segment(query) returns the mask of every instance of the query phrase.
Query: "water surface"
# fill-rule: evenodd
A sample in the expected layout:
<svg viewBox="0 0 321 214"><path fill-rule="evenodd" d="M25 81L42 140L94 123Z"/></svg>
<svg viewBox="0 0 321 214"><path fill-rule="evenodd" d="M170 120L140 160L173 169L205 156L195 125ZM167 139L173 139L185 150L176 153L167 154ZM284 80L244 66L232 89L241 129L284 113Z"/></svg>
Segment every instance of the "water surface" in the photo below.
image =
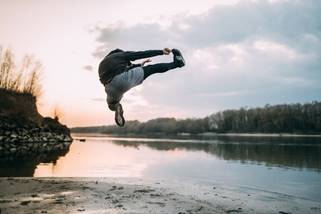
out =
<svg viewBox="0 0 321 214"><path fill-rule="evenodd" d="M321 202L321 144L320 139L306 138L275 138L271 139L261 138L239 138L189 139L169 139L116 137L104 136L74 135L74 138L85 138L86 142L73 141L67 154L50 163L40 163L34 168L33 177L48 177L52 176L59 177L127 177L150 178L162 180L176 179L185 182L200 182L231 187L240 189L245 188L271 192L293 197Z"/></svg>

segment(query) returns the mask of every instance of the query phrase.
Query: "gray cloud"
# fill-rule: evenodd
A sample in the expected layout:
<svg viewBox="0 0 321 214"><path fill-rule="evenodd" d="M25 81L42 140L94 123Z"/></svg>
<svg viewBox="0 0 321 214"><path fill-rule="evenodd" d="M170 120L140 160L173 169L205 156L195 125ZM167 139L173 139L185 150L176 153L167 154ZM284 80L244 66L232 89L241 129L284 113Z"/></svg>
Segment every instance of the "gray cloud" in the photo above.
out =
<svg viewBox="0 0 321 214"><path fill-rule="evenodd" d="M233 6L227 6L211 9L207 15L199 17L191 17L186 20L186 24L193 26L184 33L183 39L189 44L197 46L206 46L219 43L238 43L246 40L250 40L258 38L267 38L294 46L307 47L300 44L305 41L309 35L316 38L321 38L321 27L320 23L321 17L321 5L319 0L313 0L301 1L295 0L293 1L286 1L279 3L270 3L267 1L262 1L252 2L248 1L239 3Z"/></svg>
<svg viewBox="0 0 321 214"><path fill-rule="evenodd" d="M93 71L93 66L89 65L86 65L82 67L84 68L84 69L88 71Z"/></svg>
<svg viewBox="0 0 321 214"><path fill-rule="evenodd" d="M120 45L130 48L146 48L157 47L162 44L167 43L183 44L190 47L205 47L225 43L238 43L247 40L251 40L259 38L267 38L293 46L297 46L304 50L309 51L317 42L319 44L321 36L321 3L317 0L305 0L283 1L280 3L269 3L269 1L262 0L257 2L243 1L235 5L229 6L217 6L210 10L206 14L195 16L191 16L177 15L177 17L173 17L173 22L168 29L162 29L160 25L156 24L141 24L128 28L121 27L117 28L108 27L104 28L97 28L99 35L96 41L108 47L114 48ZM182 28L181 26L187 26L187 29Z"/></svg>
<svg viewBox="0 0 321 214"><path fill-rule="evenodd" d="M114 28L110 27L98 28L97 49L93 54L100 58L110 50L118 47L128 50L134 50L151 49L163 47L177 47L182 49L188 63L186 67L163 74L150 77L145 83L140 93L149 102L159 106L176 106L177 108L188 109L196 114L201 109L208 109L209 112L217 109L244 106L255 106L267 103L304 102L319 99L321 95L321 2L317 0L294 0L275 3L267 1L242 1L235 5L214 7L205 14L194 16L177 15L173 20L172 24L165 28L156 23L148 24L141 24L126 28L122 27Z"/></svg>
<svg viewBox="0 0 321 214"><path fill-rule="evenodd" d="M118 48L129 50L148 49L158 48L166 42L167 38L166 31L162 30L158 24L140 24L130 28L114 28L110 27L102 28L97 28L99 35L96 41L100 44L95 51L93 55L100 58L104 55L111 50Z"/></svg>

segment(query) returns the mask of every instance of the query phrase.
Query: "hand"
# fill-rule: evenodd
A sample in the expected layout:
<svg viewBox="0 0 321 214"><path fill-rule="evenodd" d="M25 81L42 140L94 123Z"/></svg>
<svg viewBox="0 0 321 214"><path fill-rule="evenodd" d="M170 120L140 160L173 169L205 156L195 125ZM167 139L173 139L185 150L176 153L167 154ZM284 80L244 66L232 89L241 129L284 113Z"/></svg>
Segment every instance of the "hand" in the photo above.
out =
<svg viewBox="0 0 321 214"><path fill-rule="evenodd" d="M171 49L167 48L164 48L163 50L163 54L168 55L171 53Z"/></svg>
<svg viewBox="0 0 321 214"><path fill-rule="evenodd" d="M145 64L152 61L151 59L148 59L144 61L140 64L143 66L145 65L143 64Z"/></svg>

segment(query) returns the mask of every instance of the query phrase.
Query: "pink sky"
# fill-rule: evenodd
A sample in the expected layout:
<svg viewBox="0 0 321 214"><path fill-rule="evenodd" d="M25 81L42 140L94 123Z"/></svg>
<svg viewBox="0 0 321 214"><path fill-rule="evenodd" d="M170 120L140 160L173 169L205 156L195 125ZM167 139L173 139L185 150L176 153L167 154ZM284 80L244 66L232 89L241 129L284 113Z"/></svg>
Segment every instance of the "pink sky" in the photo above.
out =
<svg viewBox="0 0 321 214"><path fill-rule="evenodd" d="M311 48L320 46L320 39L317 34L302 32L302 40L309 51L303 51L287 42L274 36L275 28L267 28L259 23L252 23L262 34L242 40L226 41L215 37L233 31L233 35L244 36L238 32L247 26L238 15L243 16L242 11L253 11L254 16L259 16L260 12L254 14L254 12L266 8L268 12L277 7L284 11L288 10L289 1L283 0L256 1L228 0L223 1L208 0L190 1L178 0L174 2L170 0L155 1L141 0L127 0L109 1L102 0L80 1L72 0L68 1L30 0L26 1L7 0L1 1L0 12L0 46L13 49L17 59L21 59L24 54L32 54L43 63L44 69L42 81L44 92L37 105L43 116L52 116L56 105L62 113L62 122L72 127L94 125L113 124L113 113L107 110L104 90L98 79L97 68L101 58L92 55L100 47L112 48L121 46L126 49L151 49L167 47L177 47L183 49L188 61L186 68L165 75L155 76L127 94L123 102L127 121L135 119L142 121L157 117L202 117L221 109L252 105L256 106L268 103L311 101L320 95L317 78L308 79L293 73L284 73L276 78L274 73L279 74L278 69L284 71L284 66L297 67L295 63L315 64L321 56ZM265 93L272 87L282 87L286 91L294 91L298 84L305 89L296 88L299 92L303 90L312 97L297 93L297 97L283 96L287 99L281 99L279 94ZM153 33L153 26L158 27L155 31L159 37L152 39L131 37L135 29L143 29L142 35ZM229 15L229 9L240 22L237 28L228 28L234 15ZM159 57L153 61L170 61L172 57ZM263 65L269 65L269 70L257 71ZM87 64L93 67L92 72L84 69ZM262 92L255 94L254 88L261 88ZM217 30L212 37L210 29ZM111 34L111 39L106 37L106 32ZM307 8L303 13L310 14ZM304 7L296 3L297 8ZM203 42L208 42L206 46L202 46ZM214 24L220 20L218 27ZM199 33L192 37L194 31ZM268 21L274 17L266 17ZM266 84L260 80L268 81ZM253 82L253 88L249 87Z"/></svg>
<svg viewBox="0 0 321 214"><path fill-rule="evenodd" d="M111 25L134 25L147 20L167 23L171 20L171 16L179 12L202 13L216 3L208 0L195 3L183 1L178 1L174 4L170 1L156 1L151 4L148 0L138 1L84 1L80 2L75 0L67 1L42 1L38 0L24 1L11 0L13 1L2 1L0 9L1 18L0 23L2 27L0 42L0 46L12 48L18 60L25 54L32 54L44 64L44 72L42 80L44 93L39 102L38 107L42 115L51 115L57 105L63 115L62 121L70 126L86 125L109 124L113 123L113 114L107 111L106 104L99 102L92 102L91 97L105 97L103 89L98 80L96 71L99 59L93 57L92 53L96 47L95 35L89 31L98 24ZM141 118L135 117L135 109L127 111L128 118L145 120L144 114ZM93 66L94 72L83 72L85 63ZM171 115L177 115L173 109ZM147 117L152 118L152 114Z"/></svg>

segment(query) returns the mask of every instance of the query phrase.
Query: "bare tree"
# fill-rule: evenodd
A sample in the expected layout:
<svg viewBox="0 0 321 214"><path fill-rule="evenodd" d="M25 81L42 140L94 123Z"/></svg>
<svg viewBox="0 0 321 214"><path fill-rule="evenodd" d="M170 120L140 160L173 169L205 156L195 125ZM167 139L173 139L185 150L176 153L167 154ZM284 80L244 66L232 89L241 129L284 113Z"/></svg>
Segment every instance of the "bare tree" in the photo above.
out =
<svg viewBox="0 0 321 214"><path fill-rule="evenodd" d="M41 91L40 78L42 70L42 66L40 62L34 59L34 57L28 55L24 57L23 62L19 67L19 69L17 68L12 51L9 49L4 49L0 46L0 89L2 89L18 93L23 93L30 94L37 98L41 95L42 89Z"/></svg>
<svg viewBox="0 0 321 214"><path fill-rule="evenodd" d="M53 115L55 120L58 121L62 118L62 113L59 107L57 106L55 106L54 111L54 115Z"/></svg>

